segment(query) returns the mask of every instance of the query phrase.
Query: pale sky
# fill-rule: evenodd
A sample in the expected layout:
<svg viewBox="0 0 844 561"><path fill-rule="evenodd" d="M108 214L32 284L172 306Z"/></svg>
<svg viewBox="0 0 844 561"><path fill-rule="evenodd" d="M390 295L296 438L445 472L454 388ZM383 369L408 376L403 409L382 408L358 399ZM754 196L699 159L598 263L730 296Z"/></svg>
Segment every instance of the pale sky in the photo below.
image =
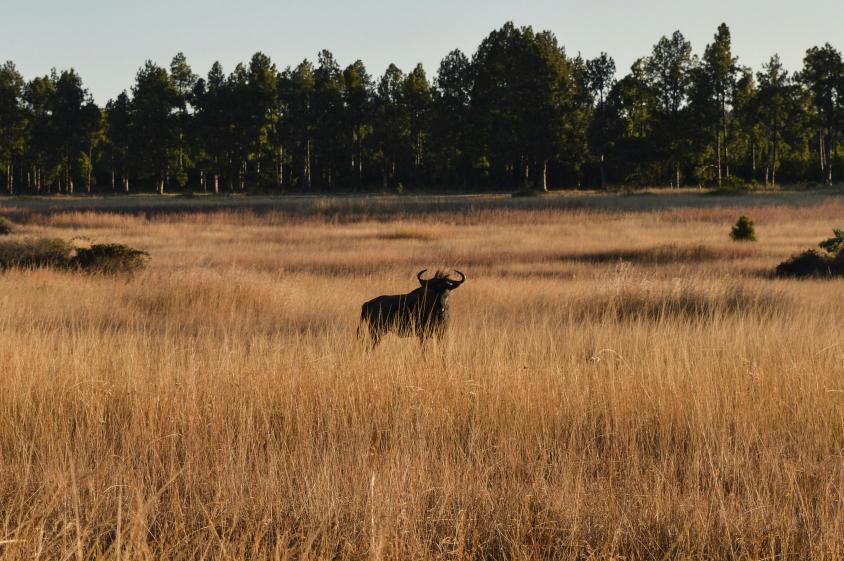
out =
<svg viewBox="0 0 844 561"><path fill-rule="evenodd" d="M594 0L590 1L555 0L458 0L328 1L244 0L236 3L219 0L152 0L128 2L117 0L0 0L0 60L12 60L27 80L52 69L75 68L99 104L131 86L137 69L149 58L167 67L173 55L182 50L196 73L205 76L214 60L219 60L227 73L259 49L269 55L280 69L308 58L315 60L318 50L330 49L343 67L360 57L372 75L379 76L392 61L406 72L421 61L432 79L441 59L452 49L459 48L471 56L481 39L507 21L553 31L569 53L591 58L604 51L614 57L621 76L636 58L647 55L660 37L681 29L699 55L721 22L726 22L732 30L734 52L742 63L757 69L776 51L790 70L799 68L806 48L828 42L844 50L844 0Z"/></svg>

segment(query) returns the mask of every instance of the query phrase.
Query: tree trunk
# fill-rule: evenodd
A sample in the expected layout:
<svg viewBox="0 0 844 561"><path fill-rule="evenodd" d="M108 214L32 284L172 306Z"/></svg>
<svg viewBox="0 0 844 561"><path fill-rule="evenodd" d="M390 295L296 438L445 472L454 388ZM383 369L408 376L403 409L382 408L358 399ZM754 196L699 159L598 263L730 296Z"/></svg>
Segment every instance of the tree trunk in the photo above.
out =
<svg viewBox="0 0 844 561"><path fill-rule="evenodd" d="M276 167L276 177L275 182L277 187L280 189L284 186L284 146L278 146L278 164Z"/></svg>
<svg viewBox="0 0 844 561"><path fill-rule="evenodd" d="M726 103L722 99L722 122L723 142L724 160L723 160L725 171L725 175L729 180L730 176L728 141L727 116Z"/></svg>
<svg viewBox="0 0 844 561"><path fill-rule="evenodd" d="M778 157L778 149L777 142L774 142L772 152L771 175L771 186L776 186L776 169Z"/></svg>
<svg viewBox="0 0 844 561"><path fill-rule="evenodd" d="M388 165L385 160L382 164L382 189L386 191L389 187L388 180Z"/></svg>
<svg viewBox="0 0 844 561"><path fill-rule="evenodd" d="M600 159L600 174L601 186L602 190L607 191L607 184L605 166L605 158L604 154L601 154Z"/></svg>
<svg viewBox="0 0 844 561"><path fill-rule="evenodd" d="M835 133L834 129L830 129L829 140L827 143L827 148L828 154L826 159L827 167L827 172L826 179L827 185L831 186L833 182L833 172L832 168L835 155Z"/></svg>
<svg viewBox="0 0 844 561"><path fill-rule="evenodd" d="M756 147L755 142L751 139L751 163L752 177L754 181L756 178L756 169L757 165L756 158Z"/></svg>
<svg viewBox="0 0 844 561"><path fill-rule="evenodd" d="M306 142L305 149L303 156L302 167L301 188L306 191L310 191L311 183L311 160L310 141L309 138Z"/></svg>
<svg viewBox="0 0 844 561"><path fill-rule="evenodd" d="M825 159L825 153L824 138L823 129L818 129L818 150L819 162L821 175L822 179L825 175L826 164Z"/></svg>
<svg viewBox="0 0 844 561"><path fill-rule="evenodd" d="M359 137L358 141L357 160L357 186L360 191L362 188L362 142Z"/></svg>
<svg viewBox="0 0 844 561"><path fill-rule="evenodd" d="M307 153L306 164L307 174L307 189L310 191L312 188L312 167L311 146L311 142L308 138L307 145Z"/></svg>
<svg viewBox="0 0 844 561"><path fill-rule="evenodd" d="M527 186L530 182L531 172L531 168L532 162L529 162L526 158L524 166L523 178L524 176L523 183ZM539 177L536 185L534 185L534 188L540 188L541 179ZM541 167L537 164L533 163L537 170Z"/></svg>
<svg viewBox="0 0 844 561"><path fill-rule="evenodd" d="M540 187L543 192L548 192L547 180L547 176L548 160L544 158L541 163L540 170Z"/></svg>
<svg viewBox="0 0 844 561"><path fill-rule="evenodd" d="M89 147L88 156L88 162L86 178L86 191L89 195L91 192L91 179L93 163L92 158L92 149L93 148Z"/></svg>
<svg viewBox="0 0 844 561"><path fill-rule="evenodd" d="M717 177L718 187L721 188L722 186L722 171L721 148L721 133L719 130L716 134L717 142L716 141L717 155Z"/></svg>

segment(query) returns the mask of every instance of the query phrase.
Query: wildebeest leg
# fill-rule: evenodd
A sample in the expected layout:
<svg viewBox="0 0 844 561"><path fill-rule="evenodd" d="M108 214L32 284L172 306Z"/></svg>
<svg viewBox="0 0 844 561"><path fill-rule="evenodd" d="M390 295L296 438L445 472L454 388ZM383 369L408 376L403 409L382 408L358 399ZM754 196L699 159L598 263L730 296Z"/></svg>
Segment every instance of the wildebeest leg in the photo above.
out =
<svg viewBox="0 0 844 561"><path fill-rule="evenodd" d="M356 334L359 340L366 340L366 344L367 350L372 350L380 342L380 334L376 326L374 326L370 321L364 320L358 325Z"/></svg>
<svg viewBox="0 0 844 561"><path fill-rule="evenodd" d="M374 330L370 330L369 335L369 339L368 350L373 350L377 346L380 341L380 334Z"/></svg>
<svg viewBox="0 0 844 561"><path fill-rule="evenodd" d="M368 342L367 346L368 350L372 350L378 345L381 336L381 332L379 328L371 322L367 322L366 327Z"/></svg>

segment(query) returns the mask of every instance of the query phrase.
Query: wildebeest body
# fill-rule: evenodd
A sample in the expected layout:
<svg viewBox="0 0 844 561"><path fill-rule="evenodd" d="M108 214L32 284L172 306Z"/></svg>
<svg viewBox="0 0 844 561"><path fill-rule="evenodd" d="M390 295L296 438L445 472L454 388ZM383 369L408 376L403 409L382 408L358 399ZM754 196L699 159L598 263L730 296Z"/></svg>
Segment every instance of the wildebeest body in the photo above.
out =
<svg viewBox="0 0 844 561"><path fill-rule="evenodd" d="M460 271L461 279L456 281L439 272L430 280L421 279L424 270L416 275L421 286L408 294L379 296L363 304L361 312L361 321L365 325L373 346L377 344L382 335L391 332L401 337L417 336L423 342L429 338L442 336L448 323L448 293L459 286L466 278Z"/></svg>

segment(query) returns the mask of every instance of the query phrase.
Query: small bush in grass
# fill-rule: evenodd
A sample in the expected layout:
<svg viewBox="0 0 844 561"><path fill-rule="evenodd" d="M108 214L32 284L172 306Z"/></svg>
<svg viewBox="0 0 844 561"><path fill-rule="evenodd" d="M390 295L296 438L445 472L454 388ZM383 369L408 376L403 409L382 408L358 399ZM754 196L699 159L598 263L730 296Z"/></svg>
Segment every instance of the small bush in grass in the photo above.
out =
<svg viewBox="0 0 844 561"><path fill-rule="evenodd" d="M0 241L0 269L19 268L34 268L47 267L107 274L134 273L144 268L149 257L149 253L120 244L95 244L87 248L77 248L71 243L57 238L37 238L33 239Z"/></svg>
<svg viewBox="0 0 844 561"><path fill-rule="evenodd" d="M17 226L12 221L5 217L0 217L0 236L8 235L14 232Z"/></svg>
<svg viewBox="0 0 844 561"><path fill-rule="evenodd" d="M78 248L71 264L87 272L109 274L134 273L144 268L149 257L147 252L135 249L124 244L95 244L88 248Z"/></svg>
<svg viewBox="0 0 844 561"><path fill-rule="evenodd" d="M819 246L825 253L810 249L792 257L778 265L776 269L776 276L798 278L844 276L844 229L833 229L834 236L820 243Z"/></svg>
<svg viewBox="0 0 844 561"><path fill-rule="evenodd" d="M733 227L730 236L735 241L756 241L756 235L753 221L746 216L741 216Z"/></svg>
<svg viewBox="0 0 844 561"><path fill-rule="evenodd" d="M827 256L813 249L809 249L779 264L776 269L776 275L782 277L790 277L801 278L830 276L834 274L832 270L832 260Z"/></svg>
<svg viewBox="0 0 844 561"><path fill-rule="evenodd" d="M826 240L820 243L819 246L831 255L838 255L844 247L844 230L837 228L833 228L833 237Z"/></svg>
<svg viewBox="0 0 844 561"><path fill-rule="evenodd" d="M52 238L38 238L36 239L12 240L0 242L0 269L49 267L64 268L69 266L73 257L73 245L63 240Z"/></svg>
<svg viewBox="0 0 844 561"><path fill-rule="evenodd" d="M747 192L752 191L758 188L758 184L746 181L738 176L731 176L722 180L722 188L737 191L742 191Z"/></svg>

